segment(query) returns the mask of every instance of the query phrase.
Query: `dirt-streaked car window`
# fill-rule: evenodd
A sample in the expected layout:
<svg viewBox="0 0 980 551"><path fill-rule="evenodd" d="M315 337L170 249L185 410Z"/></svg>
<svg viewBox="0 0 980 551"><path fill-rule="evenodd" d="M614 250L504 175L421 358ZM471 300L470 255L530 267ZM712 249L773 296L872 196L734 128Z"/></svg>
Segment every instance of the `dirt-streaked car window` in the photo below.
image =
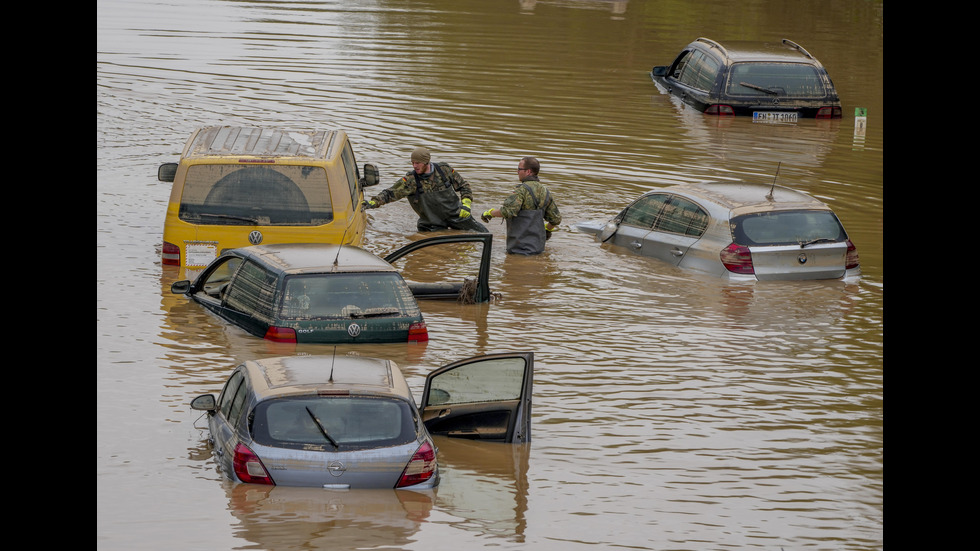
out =
<svg viewBox="0 0 980 551"><path fill-rule="evenodd" d="M682 83L698 89L708 91L713 88L721 66L719 62L715 60L705 53L698 51L694 51L691 55L679 79Z"/></svg>
<svg viewBox="0 0 980 551"><path fill-rule="evenodd" d="M249 312L259 319L272 320L274 294L276 287L277 275L252 262L245 262L232 283L226 292L226 303L228 307L243 312Z"/></svg>
<svg viewBox="0 0 980 551"><path fill-rule="evenodd" d="M803 210L755 213L737 217L732 220L733 234L737 242L752 246L767 245L808 244L820 241L825 242L838 242L847 240L847 236L838 218L831 211L806 211Z"/></svg>
<svg viewBox="0 0 980 551"><path fill-rule="evenodd" d="M508 358L467 365L434 377L430 385L430 404L442 405L510 400L517 400L521 396L525 363L521 358Z"/></svg>
<svg viewBox="0 0 980 551"><path fill-rule="evenodd" d="M411 290L400 275L394 272L380 273L318 274L311 276L290 276L285 280L284 297L280 311L280 319L347 319L360 317L411 316L421 315Z"/></svg>
<svg viewBox="0 0 980 551"><path fill-rule="evenodd" d="M694 236L699 236L706 230L709 215L694 202L678 196L673 196L664 207L662 213L655 226L655 230Z"/></svg>
<svg viewBox="0 0 980 551"><path fill-rule="evenodd" d="M622 223L643 228L652 228L664 206L669 196L665 194L654 194L641 198L628 208L623 219Z"/></svg>
<svg viewBox="0 0 980 551"><path fill-rule="evenodd" d="M828 93L816 69L810 65L787 63L737 63L732 66L727 86L728 93L735 96L786 97L823 97Z"/></svg>
<svg viewBox="0 0 980 551"><path fill-rule="evenodd" d="M239 391L244 379L244 374L240 371L236 371L230 378L226 384L220 397L220 401L218 407L221 413L227 419L230 415L235 396Z"/></svg>

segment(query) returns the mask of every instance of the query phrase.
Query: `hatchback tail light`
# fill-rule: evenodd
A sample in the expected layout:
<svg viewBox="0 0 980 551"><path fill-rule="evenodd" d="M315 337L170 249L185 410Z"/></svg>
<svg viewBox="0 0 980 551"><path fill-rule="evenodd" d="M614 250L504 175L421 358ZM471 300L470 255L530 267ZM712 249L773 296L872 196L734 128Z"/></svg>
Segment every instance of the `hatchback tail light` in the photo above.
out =
<svg viewBox="0 0 980 551"><path fill-rule="evenodd" d="M172 243L164 242L162 249L162 263L165 265L180 265L180 248Z"/></svg>
<svg viewBox="0 0 980 551"><path fill-rule="evenodd" d="M847 248L845 262L845 269L851 269L859 267L859 256L855 246L849 238L847 241Z"/></svg>
<svg viewBox="0 0 980 551"><path fill-rule="evenodd" d="M826 106L818 109L815 118L820 119L829 119L842 118L842 111L841 107L837 106Z"/></svg>
<svg viewBox="0 0 980 551"><path fill-rule="evenodd" d="M418 321L420 322L415 322L410 325L408 333L408 342L425 342L429 340L427 329L427 327L424 321Z"/></svg>
<svg viewBox="0 0 980 551"><path fill-rule="evenodd" d="M734 110L731 106L723 104L715 104L708 107L704 112L704 113L708 115L731 116L735 116Z"/></svg>
<svg viewBox="0 0 980 551"><path fill-rule="evenodd" d="M240 443L235 447L233 459L233 469L238 478L242 481L248 483L275 485L261 461L248 447Z"/></svg>
<svg viewBox="0 0 980 551"><path fill-rule="evenodd" d="M395 488L400 488L410 486L424 482L430 479L435 473L437 465L435 451L431 443L426 441L417 450L403 472Z"/></svg>
<svg viewBox="0 0 980 551"><path fill-rule="evenodd" d="M270 326L263 337L274 342L297 343L295 329L290 328Z"/></svg>
<svg viewBox="0 0 980 551"><path fill-rule="evenodd" d="M751 253L748 247L739 245L734 242L721 251L720 258L726 268L731 272L739 274L754 274L754 267L752 262Z"/></svg>

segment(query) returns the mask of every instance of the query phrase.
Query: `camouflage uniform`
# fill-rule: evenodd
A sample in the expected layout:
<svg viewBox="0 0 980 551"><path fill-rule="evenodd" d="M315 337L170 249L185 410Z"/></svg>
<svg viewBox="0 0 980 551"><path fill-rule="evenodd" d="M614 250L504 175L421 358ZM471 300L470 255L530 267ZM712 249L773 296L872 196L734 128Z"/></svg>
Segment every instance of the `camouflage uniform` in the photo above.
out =
<svg viewBox="0 0 980 551"><path fill-rule="evenodd" d="M523 254L537 254L544 251L545 241L551 234L545 230L544 221L556 226L560 224L562 218L558 207L547 189L535 175L529 175L515 187L515 192L505 200L500 210L502 216L507 222L507 240L506 249L508 253Z"/></svg>
<svg viewBox="0 0 980 551"><path fill-rule="evenodd" d="M372 199L379 206L408 197L410 205L420 217L417 226L420 231L430 231L449 228L487 232L487 228L471 216L464 218L459 217L462 206L461 199L472 199L471 187L462 176L447 164L433 162L429 173L421 174L411 171L401 178L391 187L382 191Z"/></svg>

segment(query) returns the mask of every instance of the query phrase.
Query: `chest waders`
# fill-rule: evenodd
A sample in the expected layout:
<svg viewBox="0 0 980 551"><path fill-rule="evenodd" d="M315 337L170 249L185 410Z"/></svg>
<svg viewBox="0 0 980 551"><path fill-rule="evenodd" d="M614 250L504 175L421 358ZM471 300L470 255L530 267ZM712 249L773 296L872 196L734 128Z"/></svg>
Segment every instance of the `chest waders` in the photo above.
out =
<svg viewBox="0 0 980 551"><path fill-rule="evenodd" d="M546 191L546 201L543 207L532 210L523 209L514 217L506 220L507 226L506 251L513 254L534 255L544 251L546 238L546 232L544 222L544 212L551 200L550 193ZM521 185L530 193L536 207L538 205L538 201L530 187L522 181Z"/></svg>
<svg viewBox="0 0 980 551"><path fill-rule="evenodd" d="M452 185L451 179L446 178L440 166L433 162L433 176L438 175L438 181L446 184L430 191L423 191L420 180L419 175L415 172L416 192L408 198L410 204L419 217L417 227L419 231L432 231L450 228L483 232L488 232L487 228L471 217L463 218L458 217L462 207L460 199Z"/></svg>

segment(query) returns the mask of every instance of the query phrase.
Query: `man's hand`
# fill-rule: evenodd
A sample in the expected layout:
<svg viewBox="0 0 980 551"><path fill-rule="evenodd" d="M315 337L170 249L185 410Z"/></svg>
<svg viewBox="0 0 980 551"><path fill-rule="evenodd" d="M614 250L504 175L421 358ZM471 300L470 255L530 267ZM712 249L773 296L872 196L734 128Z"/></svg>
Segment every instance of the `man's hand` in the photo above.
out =
<svg viewBox="0 0 980 551"><path fill-rule="evenodd" d="M471 216L471 204L472 200L468 198L464 198L462 201L462 207L459 216L461 218L467 218Z"/></svg>
<svg viewBox="0 0 980 551"><path fill-rule="evenodd" d="M380 206L378 202L374 200L364 200L361 205L364 209L368 209L377 208Z"/></svg>
<svg viewBox="0 0 980 551"><path fill-rule="evenodd" d="M490 222L493 217L493 213L494 209L492 208L486 211L482 214L481 219L485 222Z"/></svg>

